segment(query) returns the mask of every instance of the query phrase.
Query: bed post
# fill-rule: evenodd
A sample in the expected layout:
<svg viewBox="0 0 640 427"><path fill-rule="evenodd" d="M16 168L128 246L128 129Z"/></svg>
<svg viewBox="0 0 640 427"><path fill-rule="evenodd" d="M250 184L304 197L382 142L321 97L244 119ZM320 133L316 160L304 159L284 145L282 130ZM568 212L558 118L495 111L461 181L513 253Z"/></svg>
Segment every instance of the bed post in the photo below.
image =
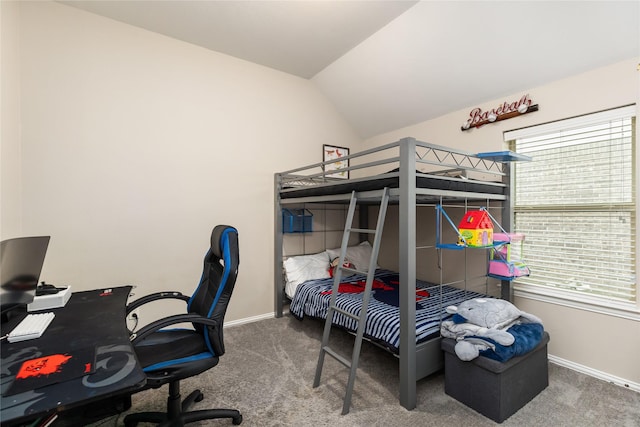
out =
<svg viewBox="0 0 640 427"><path fill-rule="evenodd" d="M284 287L283 284L282 270L283 262L282 247L283 243L282 216L282 209L280 201L281 180L280 174L276 173L274 176L274 195L275 199L274 224L274 293L275 315L278 319L283 316L283 307L284 303L283 292Z"/></svg>
<svg viewBox="0 0 640 427"><path fill-rule="evenodd" d="M399 270L400 292L400 339L399 352L400 388L399 393L400 404L409 411L416 407L416 339L415 317L416 249L416 180L415 176L416 166L416 140L412 138L405 138L399 141L400 155L399 177L400 181L399 196Z"/></svg>
<svg viewBox="0 0 640 427"><path fill-rule="evenodd" d="M513 185L514 181L511 175L512 166L510 162L507 161L503 163L503 183L506 185L505 190L505 199L502 205L502 227L509 232L513 232L512 228L513 226L513 210L512 206L513 196ZM513 291L512 282L508 280L501 280L501 298L509 302L513 302Z"/></svg>

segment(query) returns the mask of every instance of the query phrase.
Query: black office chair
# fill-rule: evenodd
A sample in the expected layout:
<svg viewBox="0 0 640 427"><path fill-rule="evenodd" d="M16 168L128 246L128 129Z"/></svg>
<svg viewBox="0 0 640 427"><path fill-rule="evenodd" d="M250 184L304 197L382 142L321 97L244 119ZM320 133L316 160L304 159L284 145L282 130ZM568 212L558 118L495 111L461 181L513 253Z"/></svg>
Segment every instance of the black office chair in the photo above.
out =
<svg viewBox="0 0 640 427"><path fill-rule="evenodd" d="M238 234L235 228L219 224L213 229L211 237L211 246L205 257L202 277L197 288L190 298L178 292L161 292L143 297L131 303L127 308L127 314L146 303L169 298L186 301L188 314L178 314L158 320L133 333L132 340L137 356L147 376L147 382L144 389L157 388L169 382L169 394L166 413L159 412L136 413L127 415L124 420L126 427L135 426L140 422L158 423L162 426L181 426L185 423L214 418L231 418L234 425L242 424L242 416L239 411L230 409L212 409L188 412L188 408L195 402L201 401L204 396L200 390L195 390L181 402L180 389L180 380L189 377L197 375L217 365L219 358L225 351L223 340L223 320L236 280L239 262ZM192 322L194 329L177 329L161 330L169 325Z"/></svg>

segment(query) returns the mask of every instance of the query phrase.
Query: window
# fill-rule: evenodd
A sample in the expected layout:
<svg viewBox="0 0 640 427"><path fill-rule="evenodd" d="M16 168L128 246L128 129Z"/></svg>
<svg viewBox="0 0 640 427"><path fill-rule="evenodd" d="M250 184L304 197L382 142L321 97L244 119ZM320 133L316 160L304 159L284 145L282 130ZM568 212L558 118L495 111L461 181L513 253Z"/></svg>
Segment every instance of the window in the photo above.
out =
<svg viewBox="0 0 640 427"><path fill-rule="evenodd" d="M525 258L532 276L518 279L524 289L549 292L566 298L606 305L616 305L636 302L636 241L635 158L635 105L505 133L505 137L512 150L533 157L532 162L519 162L514 165L514 230L525 234Z"/></svg>

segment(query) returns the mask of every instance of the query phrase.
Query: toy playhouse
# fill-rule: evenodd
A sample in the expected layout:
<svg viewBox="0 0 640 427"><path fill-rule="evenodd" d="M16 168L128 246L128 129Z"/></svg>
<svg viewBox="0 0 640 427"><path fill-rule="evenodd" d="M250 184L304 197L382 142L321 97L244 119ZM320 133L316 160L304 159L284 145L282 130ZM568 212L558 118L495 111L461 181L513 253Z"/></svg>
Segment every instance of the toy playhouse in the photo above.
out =
<svg viewBox="0 0 640 427"><path fill-rule="evenodd" d="M524 234L518 233L494 233L495 246L491 251L489 265L489 276L505 279L511 279L523 276L529 276L530 272L523 260L523 252Z"/></svg>
<svg viewBox="0 0 640 427"><path fill-rule="evenodd" d="M493 233L493 223L491 218L487 211L483 209L479 210L471 210L466 212L459 224L458 229L461 239L468 247L484 247L492 245L494 240Z"/></svg>

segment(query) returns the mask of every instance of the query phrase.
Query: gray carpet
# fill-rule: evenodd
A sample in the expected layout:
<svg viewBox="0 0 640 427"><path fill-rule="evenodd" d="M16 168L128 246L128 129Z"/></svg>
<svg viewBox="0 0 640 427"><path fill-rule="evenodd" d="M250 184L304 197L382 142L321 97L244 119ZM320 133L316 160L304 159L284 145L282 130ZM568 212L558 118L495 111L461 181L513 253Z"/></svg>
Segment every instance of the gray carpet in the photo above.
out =
<svg viewBox="0 0 640 427"><path fill-rule="evenodd" d="M445 394L443 373L436 374L420 381L417 386L418 406L412 411L405 410L398 404L398 362L394 356L368 343L363 344L360 367L355 385L351 410L348 415L340 416L348 370L331 358L327 357L320 387L312 388L323 323L313 320L299 321L289 316L229 328L225 330L226 354L222 357L218 366L199 376L182 382L183 396L195 388L201 388L206 399L194 405L194 409L212 407L228 407L240 410L244 418L243 426L492 426L497 424ZM640 426L640 394L550 363L549 372L549 387L500 425L507 426ZM133 396L132 412L148 410L163 410L167 393L166 386L158 390L148 390ZM332 347L349 349L354 338L338 330L333 336ZM190 424L203 426L232 425L228 419ZM121 416L95 425L123 425Z"/></svg>

